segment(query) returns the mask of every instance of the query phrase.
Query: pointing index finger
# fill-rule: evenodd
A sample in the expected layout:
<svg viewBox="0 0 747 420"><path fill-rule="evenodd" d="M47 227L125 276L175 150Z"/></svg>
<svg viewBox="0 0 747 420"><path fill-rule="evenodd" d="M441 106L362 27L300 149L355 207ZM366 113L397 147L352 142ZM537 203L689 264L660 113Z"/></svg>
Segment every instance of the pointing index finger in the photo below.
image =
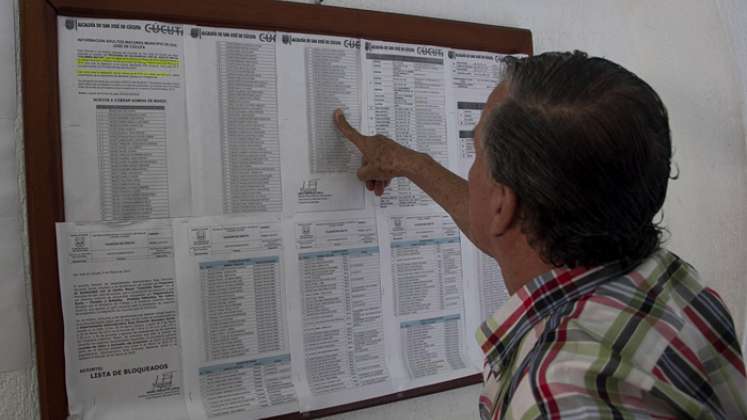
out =
<svg viewBox="0 0 747 420"><path fill-rule="evenodd" d="M349 140L362 152L364 152L364 145L366 137L364 136L355 129L349 125L341 109L338 108L334 113L334 121L337 128L341 133L345 137Z"/></svg>

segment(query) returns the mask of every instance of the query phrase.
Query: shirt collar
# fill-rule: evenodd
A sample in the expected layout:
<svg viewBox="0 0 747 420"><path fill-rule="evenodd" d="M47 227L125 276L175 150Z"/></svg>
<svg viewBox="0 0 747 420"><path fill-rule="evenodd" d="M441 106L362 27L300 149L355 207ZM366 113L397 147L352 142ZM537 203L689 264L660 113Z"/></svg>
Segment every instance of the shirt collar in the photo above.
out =
<svg viewBox="0 0 747 420"><path fill-rule="evenodd" d="M479 327L476 333L477 340L486 357L486 362L496 374L501 374L508 364L514 351L525 335L529 331L540 321L562 306L591 292L598 286L613 277L624 274L628 264L616 262L590 269L581 267L570 269L565 267L557 268L535 278L514 293L508 301L503 305Z"/></svg>

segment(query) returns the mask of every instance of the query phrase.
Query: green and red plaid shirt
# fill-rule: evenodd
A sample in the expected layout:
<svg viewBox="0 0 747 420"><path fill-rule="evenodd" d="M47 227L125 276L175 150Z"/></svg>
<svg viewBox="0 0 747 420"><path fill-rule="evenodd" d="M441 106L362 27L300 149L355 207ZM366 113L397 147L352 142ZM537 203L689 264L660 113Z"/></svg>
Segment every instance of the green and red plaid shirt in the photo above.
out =
<svg viewBox="0 0 747 420"><path fill-rule="evenodd" d="M480 411L482 419L587 418L728 418L747 418L747 385L742 357L730 314L717 294L701 284L693 267L663 248L643 262L633 266L616 263L594 268L558 269L536 278L522 288L477 330L477 339L486 355L483 392L480 398Z"/></svg>

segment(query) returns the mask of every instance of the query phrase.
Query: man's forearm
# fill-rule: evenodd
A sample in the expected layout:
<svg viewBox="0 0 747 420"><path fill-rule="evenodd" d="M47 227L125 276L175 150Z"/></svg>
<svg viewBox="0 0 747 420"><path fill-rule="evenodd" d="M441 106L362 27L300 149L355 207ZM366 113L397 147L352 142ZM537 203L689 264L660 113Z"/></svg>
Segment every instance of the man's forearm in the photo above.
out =
<svg viewBox="0 0 747 420"><path fill-rule="evenodd" d="M457 225L470 239L471 237L469 218L469 194L467 181L441 165L431 157L423 153L417 153L412 160L412 164L404 169L405 176L411 180L449 213Z"/></svg>

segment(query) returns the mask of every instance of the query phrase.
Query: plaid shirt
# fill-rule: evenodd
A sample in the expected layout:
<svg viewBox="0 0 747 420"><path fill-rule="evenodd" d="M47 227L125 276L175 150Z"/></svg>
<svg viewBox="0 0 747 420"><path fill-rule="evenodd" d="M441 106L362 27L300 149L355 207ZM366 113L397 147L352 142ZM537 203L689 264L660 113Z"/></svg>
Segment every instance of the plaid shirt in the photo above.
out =
<svg viewBox="0 0 747 420"><path fill-rule="evenodd" d="M747 385L742 357L730 314L717 294L700 283L695 269L663 248L639 265L626 267L619 263L594 268L557 269L536 278L522 288L477 330L477 339L486 355L483 391L479 402L481 418L533 419L538 418L747 418Z"/></svg>

